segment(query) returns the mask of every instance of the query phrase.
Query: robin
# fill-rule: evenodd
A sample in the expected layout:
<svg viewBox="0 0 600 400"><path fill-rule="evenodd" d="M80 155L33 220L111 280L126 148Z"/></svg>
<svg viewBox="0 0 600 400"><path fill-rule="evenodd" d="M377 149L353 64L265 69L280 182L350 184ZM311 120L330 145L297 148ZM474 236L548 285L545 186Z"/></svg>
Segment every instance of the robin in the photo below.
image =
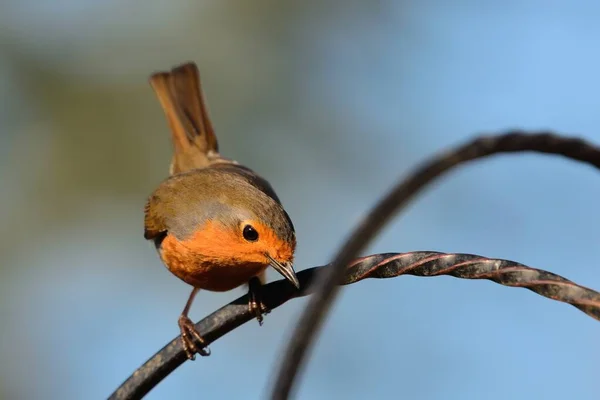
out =
<svg viewBox="0 0 600 400"><path fill-rule="evenodd" d="M245 284L249 286L249 308L262 325L262 315L268 311L260 299L260 288L265 282L265 272L268 267L273 268L299 289L299 283L293 268L293 261L296 243L294 226L270 184L250 169L220 155L216 138L203 96L198 68L193 62L174 67L170 72L157 72L148 79L169 122L174 153L170 166L170 176L160 184L149 197L145 206L144 238L153 241L163 263L176 276L193 287L188 300L178 320L184 350L188 358L193 360L196 352L204 356L211 354L203 339L188 316L192 302L200 289L211 291L228 291Z"/></svg>

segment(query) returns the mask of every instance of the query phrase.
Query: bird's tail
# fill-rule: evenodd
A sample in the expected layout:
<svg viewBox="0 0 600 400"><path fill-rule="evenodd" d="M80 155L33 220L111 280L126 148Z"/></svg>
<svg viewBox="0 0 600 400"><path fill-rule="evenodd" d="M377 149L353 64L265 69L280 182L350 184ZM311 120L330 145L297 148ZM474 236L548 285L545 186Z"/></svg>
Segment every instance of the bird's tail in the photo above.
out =
<svg viewBox="0 0 600 400"><path fill-rule="evenodd" d="M159 100L168 121L171 131L174 153L170 168L170 174L176 174L198 168L203 168L221 159L218 150L218 144L203 96L198 68L194 63L185 63L174 68L169 72L158 72L152 75L149 80L152 87Z"/></svg>

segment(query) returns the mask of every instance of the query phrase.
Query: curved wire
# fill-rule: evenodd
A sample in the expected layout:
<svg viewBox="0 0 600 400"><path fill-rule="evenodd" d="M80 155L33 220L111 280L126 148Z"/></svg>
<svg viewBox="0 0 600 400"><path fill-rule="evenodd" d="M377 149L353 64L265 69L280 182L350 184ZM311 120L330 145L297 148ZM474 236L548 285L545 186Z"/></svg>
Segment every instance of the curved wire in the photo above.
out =
<svg viewBox="0 0 600 400"><path fill-rule="evenodd" d="M347 285L369 278L390 278L402 275L411 275L424 277L447 275L464 279L487 279L506 286L526 288L548 298L570 304L597 320L600 320L600 292L581 286L556 274L533 268L511 261L499 259L491 259L476 255L466 254L452 254L427 251L417 252L377 254L355 260L345 271L342 284ZM108 400L139 400L187 359L185 352L182 347L180 337L177 337L160 350L138 369L110 396ZM248 295L239 298L221 308L197 323L196 327L208 345L256 316L248 308ZM272 310L292 299L310 294L313 282L321 269L330 269L330 264L324 267L316 267L300 271L297 275L303 289L298 291L286 280L280 280L264 286L261 295L266 306Z"/></svg>
<svg viewBox="0 0 600 400"><path fill-rule="evenodd" d="M436 178L454 168L467 162L500 153L529 151L559 155L600 168L600 149L581 139L575 138L567 138L548 132L530 134L518 131L514 131L504 135L479 137L455 149L444 152L425 163L406 179L397 184L367 215L355 229L337 253L331 266L323 270L322 275L315 283L315 293L302 313L290 339L287 343L282 363L274 374L275 384L271 393L271 400L284 400L288 398L299 369L307 353L312 347L312 343L337 294L338 285L342 280L346 267L370 242L389 219L412 199L416 193Z"/></svg>

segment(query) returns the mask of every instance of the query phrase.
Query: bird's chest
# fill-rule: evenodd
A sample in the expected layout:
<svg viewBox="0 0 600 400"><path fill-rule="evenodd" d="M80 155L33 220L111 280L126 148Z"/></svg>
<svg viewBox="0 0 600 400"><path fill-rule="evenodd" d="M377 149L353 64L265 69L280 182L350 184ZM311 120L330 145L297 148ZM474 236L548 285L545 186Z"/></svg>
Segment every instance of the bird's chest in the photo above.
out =
<svg viewBox="0 0 600 400"><path fill-rule="evenodd" d="M228 291L248 282L253 277L264 271L269 266L261 263L251 263L237 259L233 253L230 257L214 258L198 252L182 243L169 234L162 243L159 251L162 260L168 269L176 276L192 286L211 291Z"/></svg>

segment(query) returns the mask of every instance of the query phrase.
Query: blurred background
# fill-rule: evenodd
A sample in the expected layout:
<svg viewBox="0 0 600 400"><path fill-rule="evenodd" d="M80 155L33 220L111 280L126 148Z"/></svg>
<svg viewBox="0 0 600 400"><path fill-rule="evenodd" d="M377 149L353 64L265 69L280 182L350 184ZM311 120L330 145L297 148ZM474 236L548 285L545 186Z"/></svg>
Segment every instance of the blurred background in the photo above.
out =
<svg viewBox="0 0 600 400"><path fill-rule="evenodd" d="M151 73L190 60L197 61L222 152L270 179L295 223L298 238L297 269L324 264L371 205L398 179L431 154L485 132L500 132L510 128L551 129L600 143L599 76L600 3L596 1L312 1L296 2L258 1L119 1L70 0L54 2L7 0L0 5L0 328L0 399L104 399L135 369L178 333L177 318L191 290L162 266L151 244L143 240L143 207L146 197L167 174L171 151L166 120L146 80ZM343 289L302 377L297 399L417 398L422 399L597 399L600 324L571 306L547 300L528 291L503 287L486 281L463 281L448 277L428 278L403 277L391 280L369 280ZM500 156L461 168L427 190L385 229L367 253L425 250L466 252L513 260L554 272L592 288L600 289L599 176L592 168L554 157L531 154ZM292 301L268 315L263 327L252 321L210 346L214 355L184 364L149 394L148 399L197 398L261 399L265 397L285 343L306 299ZM240 289L225 294L200 292L190 314L196 321L244 292Z"/></svg>

